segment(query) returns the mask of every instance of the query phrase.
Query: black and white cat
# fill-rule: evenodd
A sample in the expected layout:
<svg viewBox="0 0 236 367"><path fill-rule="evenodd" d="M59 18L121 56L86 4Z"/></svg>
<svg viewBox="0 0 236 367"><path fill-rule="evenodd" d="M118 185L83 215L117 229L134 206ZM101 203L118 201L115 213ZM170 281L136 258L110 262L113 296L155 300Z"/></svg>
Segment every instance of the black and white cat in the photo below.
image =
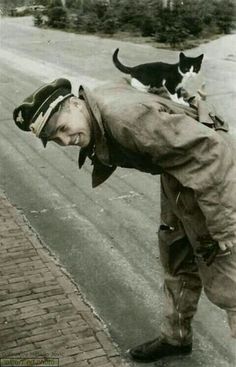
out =
<svg viewBox="0 0 236 367"><path fill-rule="evenodd" d="M186 104L181 96L181 87L187 79L198 74L201 68L202 61L204 56L203 54L197 57L191 57L185 56L183 52L180 52L179 57L179 62L175 64L171 64L162 62L155 62L142 64L132 67L125 66L119 61L118 56L119 49L117 48L113 55L113 61L116 67L123 73L130 74L131 78L131 85L137 89L147 92L163 86L165 86L172 100L176 102Z"/></svg>

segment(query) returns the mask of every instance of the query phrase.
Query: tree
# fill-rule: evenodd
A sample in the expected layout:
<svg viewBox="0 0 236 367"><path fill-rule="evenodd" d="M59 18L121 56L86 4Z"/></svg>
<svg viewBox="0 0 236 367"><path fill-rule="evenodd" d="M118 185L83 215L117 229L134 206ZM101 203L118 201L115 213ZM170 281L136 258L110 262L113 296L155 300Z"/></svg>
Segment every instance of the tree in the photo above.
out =
<svg viewBox="0 0 236 367"><path fill-rule="evenodd" d="M142 34L143 37L153 36L155 33L155 22L152 16L144 14L142 22L140 26L140 27Z"/></svg>
<svg viewBox="0 0 236 367"><path fill-rule="evenodd" d="M119 21L117 17L116 13L112 5L109 5L106 10L106 11L103 16L100 20L99 30L101 30L101 31L111 35L115 33L119 28Z"/></svg>
<svg viewBox="0 0 236 367"><path fill-rule="evenodd" d="M34 25L38 27L41 27L43 23L43 21L42 14L38 12L36 12L36 14L34 16Z"/></svg>
<svg viewBox="0 0 236 367"><path fill-rule="evenodd" d="M233 20L234 22L235 11L235 7L234 3L230 0L221 0L215 3L215 13L214 11L215 19L216 23L220 31L226 34L229 33L232 28Z"/></svg>
<svg viewBox="0 0 236 367"><path fill-rule="evenodd" d="M46 7L49 5L50 1L51 0L38 0L34 2L36 3L34 4L41 5L42 5Z"/></svg>
<svg viewBox="0 0 236 367"><path fill-rule="evenodd" d="M190 35L197 36L200 34L203 28L203 24L201 10L200 2L198 1L186 0L174 0L173 2L172 9L172 13L173 11L177 20L185 31Z"/></svg>
<svg viewBox="0 0 236 367"><path fill-rule="evenodd" d="M137 0L130 0L128 1L124 0L119 2L120 5L118 9L117 16L122 29L125 30L130 30L140 29L140 24L142 24L143 17L145 13L145 5L143 1Z"/></svg>
<svg viewBox="0 0 236 367"><path fill-rule="evenodd" d="M77 9L77 10L82 8L83 0L66 0L66 7L69 9Z"/></svg>
<svg viewBox="0 0 236 367"><path fill-rule="evenodd" d="M9 12L8 11L8 10L14 8L18 6L22 6L23 4L23 0L1 0L0 5L0 7L4 14Z"/></svg>
<svg viewBox="0 0 236 367"><path fill-rule="evenodd" d="M48 16L48 25L54 28L65 28L68 22L67 13L63 6L56 6L54 7L50 7L47 14Z"/></svg>
<svg viewBox="0 0 236 367"><path fill-rule="evenodd" d="M166 6L162 6L158 8L159 15L156 20L155 28L156 30L155 34L155 38L158 42L169 43L171 47L175 48L184 42L189 36L190 32L188 28L184 24L184 12L182 6L182 2L176 0L174 1L168 2Z"/></svg>
<svg viewBox="0 0 236 367"><path fill-rule="evenodd" d="M156 30L156 25L160 23L160 19L163 7L163 1L161 0L146 0L145 4L145 8L142 11L143 14L142 19L140 25L141 33L142 31L142 36L146 37L155 35L157 28Z"/></svg>
<svg viewBox="0 0 236 367"><path fill-rule="evenodd" d="M106 33L111 35L115 33L117 31L118 27L118 22L116 18L115 17L111 18L113 17L109 18L108 18L103 21L102 26L100 26L100 30L101 30Z"/></svg>

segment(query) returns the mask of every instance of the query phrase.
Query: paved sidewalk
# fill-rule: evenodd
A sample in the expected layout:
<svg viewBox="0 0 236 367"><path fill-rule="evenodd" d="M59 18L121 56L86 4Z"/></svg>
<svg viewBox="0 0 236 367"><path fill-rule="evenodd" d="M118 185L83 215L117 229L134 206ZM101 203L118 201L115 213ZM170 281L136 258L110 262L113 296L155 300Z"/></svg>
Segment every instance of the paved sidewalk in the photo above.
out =
<svg viewBox="0 0 236 367"><path fill-rule="evenodd" d="M48 251L41 243L24 218L9 202L0 192L0 358L14 357L43 358L59 358L59 366L98 367L127 367L131 365L120 358L119 352L113 343L102 323L84 302L78 289Z"/></svg>

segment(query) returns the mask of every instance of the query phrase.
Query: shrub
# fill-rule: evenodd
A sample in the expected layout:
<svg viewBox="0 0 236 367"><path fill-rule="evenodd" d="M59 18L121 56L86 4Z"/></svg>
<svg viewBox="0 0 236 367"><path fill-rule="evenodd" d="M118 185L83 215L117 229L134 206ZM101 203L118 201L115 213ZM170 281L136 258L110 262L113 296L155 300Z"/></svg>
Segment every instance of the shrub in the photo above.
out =
<svg viewBox="0 0 236 367"><path fill-rule="evenodd" d="M84 23L85 30L89 33L94 33L98 30L99 26L99 22L96 13L89 13L84 19L85 22Z"/></svg>
<svg viewBox="0 0 236 367"><path fill-rule="evenodd" d="M61 6L57 6L53 7L50 7L48 10L48 25L54 28L65 28L67 25L68 21L67 17L67 13L65 9Z"/></svg>
<svg viewBox="0 0 236 367"><path fill-rule="evenodd" d="M141 32L143 37L153 36L155 33L155 26L154 19L150 16L144 16L144 18L141 24L140 29L141 27Z"/></svg>
<svg viewBox="0 0 236 367"><path fill-rule="evenodd" d="M43 22L43 18L41 13L36 12L34 15L34 25L39 27L42 26Z"/></svg>
<svg viewBox="0 0 236 367"><path fill-rule="evenodd" d="M115 33L118 29L118 20L114 17L112 18L108 18L103 21L102 22L100 26L100 30L110 35Z"/></svg>
<svg viewBox="0 0 236 367"><path fill-rule="evenodd" d="M215 4L215 8L214 15L216 24L218 27L220 32L222 32L226 34L229 33L232 28L233 23L235 16L235 7L234 3L230 0L221 0Z"/></svg>
<svg viewBox="0 0 236 367"><path fill-rule="evenodd" d="M81 31L83 32L85 31L89 33L94 33L98 30L99 26L99 21L96 14L94 13L83 14L82 12L79 12L77 15L74 27L77 31Z"/></svg>

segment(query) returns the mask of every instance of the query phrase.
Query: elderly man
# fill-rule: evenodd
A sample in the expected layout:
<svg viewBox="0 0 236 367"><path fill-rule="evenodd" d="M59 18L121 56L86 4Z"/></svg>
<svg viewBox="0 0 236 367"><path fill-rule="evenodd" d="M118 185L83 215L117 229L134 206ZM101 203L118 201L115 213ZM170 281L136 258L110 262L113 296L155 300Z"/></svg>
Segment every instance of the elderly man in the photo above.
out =
<svg viewBox="0 0 236 367"><path fill-rule="evenodd" d="M64 79L60 79L43 86L39 89L14 110L14 121L21 130L33 132L44 143L44 147L50 140L64 146L75 145L80 146L79 165L80 169L88 157L93 163L92 182L93 187L100 185L119 167L132 168L155 175L161 174L162 196L159 235L160 258L164 269L164 292L165 302L163 323L157 338L129 350L129 354L136 362L151 362L166 356L191 353L192 347L192 335L191 322L196 310L202 287L211 301L226 311L232 336L236 338L236 164L231 145L227 138L227 125L211 110L206 110L205 102L196 98L188 98L189 106L180 105L160 95L146 94L135 90L124 81L105 85L96 89L92 92L81 85L78 98L72 94L70 81Z"/></svg>

